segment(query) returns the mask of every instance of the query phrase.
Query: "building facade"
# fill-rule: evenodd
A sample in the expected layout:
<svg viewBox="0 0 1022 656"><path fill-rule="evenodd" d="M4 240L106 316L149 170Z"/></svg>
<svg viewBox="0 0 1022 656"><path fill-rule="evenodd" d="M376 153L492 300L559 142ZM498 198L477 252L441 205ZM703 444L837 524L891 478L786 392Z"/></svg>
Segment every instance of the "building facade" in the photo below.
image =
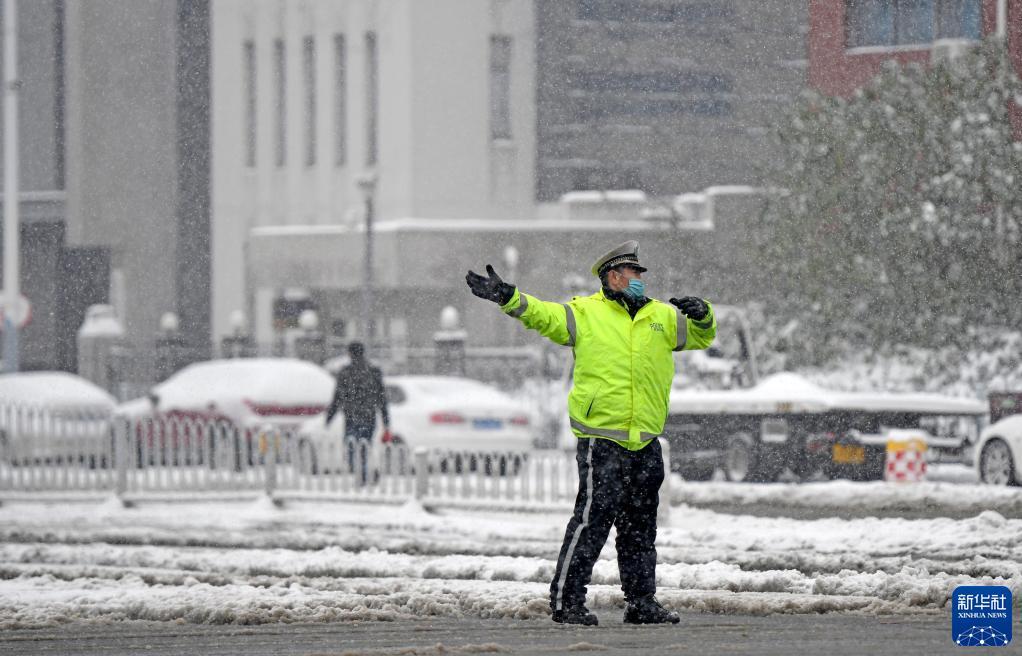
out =
<svg viewBox="0 0 1022 656"><path fill-rule="evenodd" d="M805 85L807 3L788 0L722 0L704 1L556 0L536 2L537 55L537 196L541 202L555 201L568 191L602 189L636 189L660 197L722 184L759 185L772 158L771 133L777 116L787 110Z"/></svg>
<svg viewBox="0 0 1022 656"><path fill-rule="evenodd" d="M947 39L968 42L996 33L1001 25L1016 69L1022 73L1022 0L930 0L923 2L900 0L810 0L809 79L811 86L829 95L848 96L876 76L884 62L923 63L930 61L935 43Z"/></svg>
<svg viewBox="0 0 1022 656"><path fill-rule="evenodd" d="M209 325L208 126L208 4L206 0L143 0L127 3L111 0L39 0L18 3L19 36L22 290L33 305L32 323L21 333L21 369L76 369L76 333L90 304L114 302L133 354L123 362L133 378L146 379L152 367L152 348L162 313L178 313L184 338L195 345L208 344Z"/></svg>
<svg viewBox="0 0 1022 656"><path fill-rule="evenodd" d="M570 191L635 189L657 200L713 184L758 184L771 155L770 132L775 115L787 109L805 82L806 8L803 3L665 0L661 2L477 0L350 0L344 1L216 0L213 4L213 339L232 332L231 317L243 312L261 345L279 339L305 307L319 311L321 329L337 338L365 337L366 287L370 284L377 341L428 344L446 304L462 310L464 268L492 262L536 289L564 297L566 271L583 270L592 252L629 230L663 232L668 245L678 236L665 223L641 220L639 206L626 206L616 220L567 209L556 201ZM373 177L373 258L367 256L366 199L359 181ZM496 326L470 312L462 314L481 342L500 341Z"/></svg>
<svg viewBox="0 0 1022 656"><path fill-rule="evenodd" d="M216 339L232 332L231 315L241 310L249 319L259 343L271 342L285 325L294 325L294 308L316 307L324 329L345 337L356 334L365 316L365 284L372 285L380 313L381 339L409 333L405 312L387 312L416 290L441 284L412 271L413 266L457 246L458 223L436 244L415 235L422 221L440 219L474 225L484 221L533 215L535 133L533 3L510 0L304 0L214 0L213 5L212 188L213 206L213 334ZM372 262L366 256L367 214L371 214L376 248Z"/></svg>

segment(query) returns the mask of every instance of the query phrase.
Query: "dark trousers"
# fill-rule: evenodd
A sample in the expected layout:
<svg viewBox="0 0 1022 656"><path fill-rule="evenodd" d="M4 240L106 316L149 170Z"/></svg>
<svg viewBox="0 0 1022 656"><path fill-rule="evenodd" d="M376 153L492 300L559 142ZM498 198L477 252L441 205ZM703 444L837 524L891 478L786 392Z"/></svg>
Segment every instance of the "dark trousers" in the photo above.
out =
<svg viewBox="0 0 1022 656"><path fill-rule="evenodd" d="M352 422L346 422L344 439L347 451L349 473L355 473L356 463L359 465L360 485L366 485L368 478L368 463L372 438L375 428L375 424L364 424Z"/></svg>
<svg viewBox="0 0 1022 656"><path fill-rule="evenodd" d="M638 451L629 451L608 439L579 439L576 457L579 473L579 488L573 515L568 524L551 586L551 609L556 610L584 604L594 565L607 539L611 525L617 528L616 546L621 583L627 601L655 592L656 551L655 547L658 493L664 478L664 470L661 447L656 440Z"/></svg>

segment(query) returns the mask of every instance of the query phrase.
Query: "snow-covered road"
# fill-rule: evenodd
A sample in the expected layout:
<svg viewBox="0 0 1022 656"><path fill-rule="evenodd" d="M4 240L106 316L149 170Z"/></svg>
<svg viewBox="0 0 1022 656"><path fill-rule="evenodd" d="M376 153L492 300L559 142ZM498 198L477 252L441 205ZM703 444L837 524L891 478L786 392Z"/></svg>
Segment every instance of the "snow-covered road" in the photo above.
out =
<svg viewBox="0 0 1022 656"><path fill-rule="evenodd" d="M263 502L146 504L126 509L117 505L12 503L0 507L0 629L50 626L61 623L140 619L210 623L319 622L348 618L391 619L407 616L538 618L547 615L547 590L567 514L426 511L412 502L404 506L300 503L279 507ZM823 612L837 610L900 614L943 613L952 588L969 582L1010 585L1017 601L1022 597L1022 522L987 509L965 519L831 518L808 520L717 513L684 505L674 508L671 523L658 533L658 597L667 605L708 612L754 614ZM589 601L596 608L622 607L612 536L594 572ZM707 495L737 488L728 484L704 484ZM775 487L759 486L752 496L777 494ZM880 487L864 495L883 498L887 491Z"/></svg>

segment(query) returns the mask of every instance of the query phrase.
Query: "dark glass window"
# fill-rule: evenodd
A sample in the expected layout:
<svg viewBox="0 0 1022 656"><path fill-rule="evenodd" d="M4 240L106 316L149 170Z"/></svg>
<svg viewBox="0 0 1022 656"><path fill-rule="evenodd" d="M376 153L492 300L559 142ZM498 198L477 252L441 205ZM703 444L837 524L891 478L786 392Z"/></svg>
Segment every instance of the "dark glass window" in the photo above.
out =
<svg viewBox="0 0 1022 656"><path fill-rule="evenodd" d="M511 83L510 79L511 69L512 38L507 36L492 36L490 50L490 122L492 139L508 139L512 138L510 105Z"/></svg>
<svg viewBox="0 0 1022 656"><path fill-rule="evenodd" d="M275 134L276 160L276 165L282 168L286 163L286 145L287 120L286 103L287 99L286 80L286 58L284 41L278 38L274 43L274 75L276 86L276 101L277 117Z"/></svg>
<svg viewBox="0 0 1022 656"><path fill-rule="evenodd" d="M982 35L982 9L981 2L977 0L945 0L938 3L937 26L937 38L962 38L979 39Z"/></svg>
<svg viewBox="0 0 1022 656"><path fill-rule="evenodd" d="M920 43L926 43L933 40L934 10L934 0L899 0L895 3L894 24L897 43L905 44Z"/></svg>
<svg viewBox="0 0 1022 656"><path fill-rule="evenodd" d="M635 166L624 166L620 167L580 167L572 170L572 191L605 190L642 189L642 176L639 168Z"/></svg>
<svg viewBox="0 0 1022 656"><path fill-rule="evenodd" d="M938 38L959 38L978 39L981 35L982 0L845 0L846 43L849 47L922 44Z"/></svg>
<svg viewBox="0 0 1022 656"><path fill-rule="evenodd" d="M334 138L334 164L340 166L345 165L347 145L346 141L347 101L347 67L345 43L344 35L336 34L334 38L334 104L333 108Z"/></svg>
<svg viewBox="0 0 1022 656"><path fill-rule="evenodd" d="M305 164L310 167L316 163L316 123L317 119L316 104L316 97L315 42L313 36L308 36L303 39L303 81L305 101L304 130Z"/></svg>
<svg viewBox="0 0 1022 656"><path fill-rule="evenodd" d="M581 20L650 23L665 23L682 22L689 26L694 22L730 16L734 13L731 0L723 0L681 3L668 1L636 0L576 0L576 17Z"/></svg>
<svg viewBox="0 0 1022 656"><path fill-rule="evenodd" d="M605 91L617 91L643 93L656 93L729 92L734 89L733 79L721 74L705 72L677 71L652 72L642 71L614 71L593 70L589 71L576 71L568 75L571 89L600 92Z"/></svg>
<svg viewBox="0 0 1022 656"><path fill-rule="evenodd" d="M256 69L256 57L254 40L246 40L243 45L245 115L244 119L245 139L245 166L252 167L256 166L257 122Z"/></svg>
<svg viewBox="0 0 1022 656"><path fill-rule="evenodd" d="M393 385L387 385L385 388L385 395L389 404L394 405L398 405L404 403L407 397L404 391L400 387Z"/></svg>

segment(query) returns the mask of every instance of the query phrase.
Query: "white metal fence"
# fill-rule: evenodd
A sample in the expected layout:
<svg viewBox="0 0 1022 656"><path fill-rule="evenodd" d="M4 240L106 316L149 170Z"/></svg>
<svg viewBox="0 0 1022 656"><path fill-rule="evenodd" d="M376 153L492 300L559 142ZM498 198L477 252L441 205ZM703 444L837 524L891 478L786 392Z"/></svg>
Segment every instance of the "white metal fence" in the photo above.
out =
<svg viewBox="0 0 1022 656"><path fill-rule="evenodd" d="M21 405L0 405L0 499L16 494L53 493L72 496L87 492L114 494L125 500L214 493L263 493L282 499L323 499L398 502L415 499L427 506L538 509L570 509L577 493L578 479L574 453L557 450L468 452L414 449L404 444L378 444L317 440L295 431L270 426L242 428L228 422L191 417L129 418L86 409L53 409ZM666 483L660 498L670 499ZM662 514L670 510L666 501L660 505ZM670 460L663 441L665 464Z"/></svg>
<svg viewBox="0 0 1022 656"><path fill-rule="evenodd" d="M215 492L264 492L277 497L359 499L397 502L416 498L425 504L492 507L553 508L571 507L577 491L577 469L573 454L558 450L457 452L415 449L403 444L367 444L363 442L319 441L294 431L269 426L242 428L223 420L177 417L156 419L116 417L107 413L76 409L55 410L41 407L0 405L0 493L54 493L105 492L125 498Z"/></svg>

